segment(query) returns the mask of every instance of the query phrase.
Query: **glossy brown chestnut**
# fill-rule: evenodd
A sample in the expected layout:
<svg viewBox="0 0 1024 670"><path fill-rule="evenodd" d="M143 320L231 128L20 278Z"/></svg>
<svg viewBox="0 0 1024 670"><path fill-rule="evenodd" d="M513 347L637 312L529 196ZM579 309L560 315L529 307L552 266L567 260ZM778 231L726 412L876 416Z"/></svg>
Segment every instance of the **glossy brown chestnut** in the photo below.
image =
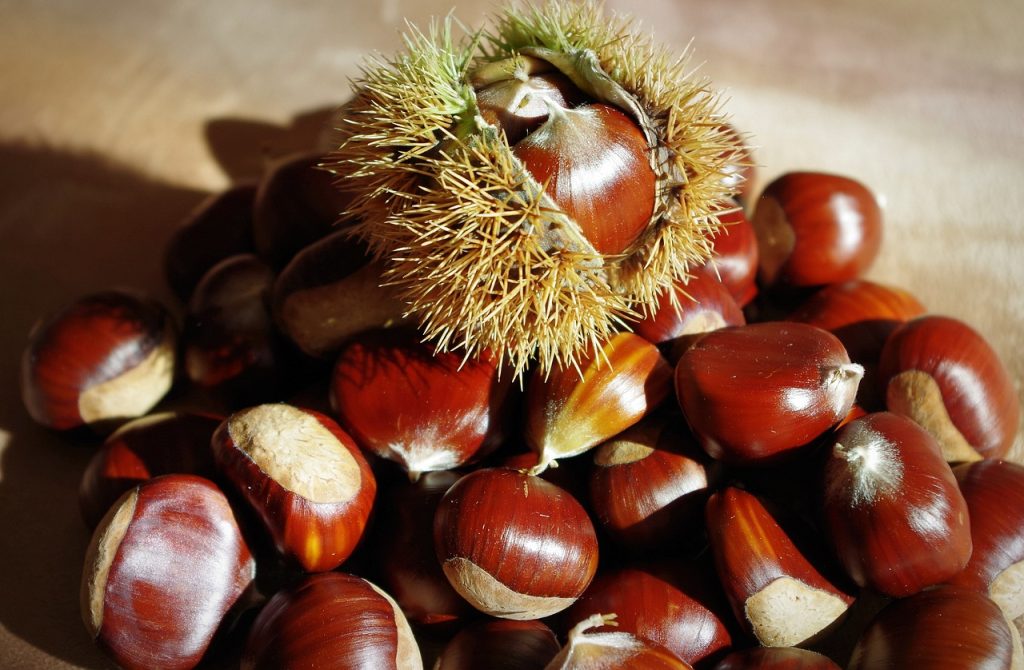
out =
<svg viewBox="0 0 1024 670"><path fill-rule="evenodd" d="M396 462L414 478L423 472L455 468L487 452L498 444L502 436L512 375L503 373L486 353L478 359L466 360L459 354L439 352L422 342L418 333L410 329L393 329L384 331L368 331L353 338L343 349L334 367L331 385L331 402L340 422L364 450Z"/></svg>
<svg viewBox="0 0 1024 670"><path fill-rule="evenodd" d="M806 445L841 420L851 409L863 370L861 366L851 363L843 346L834 335L815 327L797 323L767 322L713 331L701 338L682 355L675 369L676 394L684 415L706 451L713 457L732 463L743 464L769 460Z"/></svg>
<svg viewBox="0 0 1024 670"><path fill-rule="evenodd" d="M381 266L368 258L366 246L352 238L344 229L314 243L299 252L281 272L274 283L271 300L275 323L303 352L315 357L324 357L335 354L346 339L359 332L402 322L404 305L390 290L382 286Z"/></svg>
<svg viewBox="0 0 1024 670"><path fill-rule="evenodd" d="M682 535L701 526L703 519L703 507L708 494L709 472L713 464L676 417L664 413L649 416L596 449L589 478L589 497L596 519L611 538L629 552L645 552L661 546L678 544Z"/></svg>
<svg viewBox="0 0 1024 670"><path fill-rule="evenodd" d="M765 646L795 646L807 641L831 625L846 612L853 599L825 578L792 541L756 496L734 487L728 487L710 497L706 510L707 526L718 575L737 620Z"/></svg>
<svg viewBox="0 0 1024 670"><path fill-rule="evenodd" d="M881 211L872 193L861 183L846 177L814 172L795 172L782 175L767 186L758 200L751 222L758 238L760 280L767 285L811 286L836 283L858 278L870 267L878 253L882 237Z"/></svg>
<svg viewBox="0 0 1024 670"><path fill-rule="evenodd" d="M977 670L993 668L1011 669L1014 643L1009 625L998 606L983 594L971 590L948 586L940 586L891 603L874 619L855 647L848 670L901 670L909 668L927 668L931 670Z"/></svg>
<svg viewBox="0 0 1024 670"><path fill-rule="evenodd" d="M488 620L469 624L449 641L433 666L434 670L477 670L484 668L491 670L541 670L559 653L560 646L556 637L549 627L538 621Z"/></svg>
<svg viewBox="0 0 1024 670"><path fill-rule="evenodd" d="M259 186L255 199L253 218L253 239L258 255L275 269L283 267L297 252L332 232L345 223L342 216L349 203L347 195L334 186L334 175L318 167L323 158L323 152L316 151L287 156L272 164Z"/></svg>
<svg viewBox="0 0 1024 670"><path fill-rule="evenodd" d="M433 520L438 503L445 492L459 479L460 475L452 471L425 472L416 482L399 482L381 491L377 508L374 539L371 547L381 586L394 597L408 620L419 625L443 624L463 619L473 611L466 601L454 590L443 573L434 550L433 533Z"/></svg>
<svg viewBox="0 0 1024 670"><path fill-rule="evenodd" d="M108 291L82 297L34 327L21 362L21 391L25 406L34 420L47 427L64 430L87 426L100 429L146 414L167 392L173 383L176 335L170 316L164 307L155 301L125 291Z"/></svg>
<svg viewBox="0 0 1024 670"><path fill-rule="evenodd" d="M1009 374L991 347L977 331L959 320L940 316L924 316L908 322L892 333L882 352L879 371L889 410L909 417L921 425L937 439L947 460L952 462L1002 457L1008 452L1016 437L1020 421L1020 401Z"/></svg>
<svg viewBox="0 0 1024 670"><path fill-rule="evenodd" d="M363 534L376 495L376 480L354 441L330 418L317 412L282 404L266 404L240 411L227 418L215 432L212 442L214 457L220 469L242 497L254 508L272 537L278 550L309 572L333 570L348 558Z"/></svg>
<svg viewBox="0 0 1024 670"><path fill-rule="evenodd" d="M973 549L971 557L963 571L952 578L949 583L984 592L1001 607L1008 618L1014 620L1024 615L1024 466L1006 461L987 459L957 466L953 471L968 507Z"/></svg>
<svg viewBox="0 0 1024 670"><path fill-rule="evenodd" d="M717 278L709 267L696 270L685 284L677 284L673 290L663 292L659 298L657 312L631 325L635 333L660 347L672 362L676 362L691 339L701 334L727 326L745 325L745 317L726 286Z"/></svg>
<svg viewBox="0 0 1024 670"><path fill-rule="evenodd" d="M459 480L441 499L434 520L434 541L438 559L452 586L477 609L497 617L520 620L541 618L566 609L583 593L595 574L598 557L598 546L594 529L583 507L562 489L537 477L506 468L489 468L475 471Z"/></svg>
<svg viewBox="0 0 1024 670"><path fill-rule="evenodd" d="M411 629L398 606L390 596L366 580L347 574L332 572L307 577L297 585L277 593L266 605L254 622L246 644L241 664L242 670L278 670L286 668L330 668L340 670L374 669L385 670L423 670L422 659Z"/></svg>
<svg viewBox="0 0 1024 670"><path fill-rule="evenodd" d="M624 113L607 104L596 103L569 109L549 104L549 116L543 124L512 147L514 153L557 205L580 226L582 233L602 255L623 253L648 225L653 214L656 191L656 176L650 164L648 143L638 125Z"/></svg>
<svg viewBox="0 0 1024 670"><path fill-rule="evenodd" d="M253 252L252 229L253 209L257 186L255 182L245 182L233 186L224 191L212 195L197 207L177 228L165 247L163 259L165 276L170 287L181 300L187 302L194 288L206 272L220 261L234 255Z"/></svg>
<svg viewBox="0 0 1024 670"><path fill-rule="evenodd" d="M142 482L157 476L167 474L192 474L211 479L216 473L209 441L223 418L212 415L180 412L168 412L151 415L130 421L111 434L94 454L84 472L79 486L79 505L84 520L89 528L94 528L117 499L127 491Z"/></svg>
<svg viewBox="0 0 1024 670"><path fill-rule="evenodd" d="M855 583L893 597L905 597L952 578L964 568L972 552L968 509L951 470L942 457L934 439L915 423L901 416L881 411L850 422L839 431L823 474L824 509L828 533L840 561Z"/></svg>
<svg viewBox="0 0 1024 670"><path fill-rule="evenodd" d="M692 666L673 655L668 649L627 632L589 632L592 628L614 625L615 614L605 615L597 614L576 625L569 634L567 643L555 658L546 666L545 670L620 670L628 668L641 668L645 670L692 670Z"/></svg>
<svg viewBox="0 0 1024 670"><path fill-rule="evenodd" d="M633 425L660 404L670 392L671 369L654 345L639 336L629 333L618 333L604 343L601 349L580 362L579 368L556 368L546 374L539 369L535 370L528 383L526 402L526 423L525 434L528 445L539 454L541 470L556 459L570 457L582 453Z"/></svg>
<svg viewBox="0 0 1024 670"><path fill-rule="evenodd" d="M716 578L700 565L664 561L655 564L622 568L599 574L577 602L563 614L566 625L574 625L602 612L616 613L615 629L663 646L684 662L695 664L720 654L731 647L732 639L724 620L729 614L721 611L724 601L719 602L721 594L712 592L708 587ZM596 628L600 632L611 632L611 628Z"/></svg>
<svg viewBox="0 0 1024 670"><path fill-rule="evenodd" d="M759 648L733 652L715 666L714 670L841 670L840 666L826 656L809 650L791 647L774 647L770 648Z"/></svg>
<svg viewBox="0 0 1024 670"><path fill-rule="evenodd" d="M151 670L163 668L192 668L200 661L226 613L247 589L254 578L255 565L224 494L210 481L190 475L167 475L144 482L123 496L109 512L94 533L86 558L81 587L81 609L86 627L99 646L121 667Z"/></svg>
<svg viewBox="0 0 1024 670"><path fill-rule="evenodd" d="M721 280L741 308L751 302L758 292L756 281L758 266L757 240L752 226L741 208L735 207L720 215L719 220L723 225L719 233L714 239L714 255L708 262L705 267ZM745 183L744 188L749 184Z"/></svg>

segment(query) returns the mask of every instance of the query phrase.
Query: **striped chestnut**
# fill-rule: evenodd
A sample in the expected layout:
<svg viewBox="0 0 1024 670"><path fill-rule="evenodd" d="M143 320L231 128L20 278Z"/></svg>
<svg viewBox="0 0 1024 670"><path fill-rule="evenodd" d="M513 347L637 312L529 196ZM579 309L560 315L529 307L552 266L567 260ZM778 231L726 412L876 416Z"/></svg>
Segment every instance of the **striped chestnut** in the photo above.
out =
<svg viewBox="0 0 1024 670"><path fill-rule="evenodd" d="M741 207L737 206L718 216L723 226L720 233L714 239L714 255L704 266L722 281L733 297L738 306L743 307L750 303L758 293L756 279L758 267L758 253L756 236L752 226Z"/></svg>
<svg viewBox="0 0 1024 670"><path fill-rule="evenodd" d="M932 315L918 318L904 324L889 336L881 355L879 373L889 411L907 416L922 426L938 440L947 461L954 462L1003 457L1008 452L1016 437L1020 421L1020 401L1009 374L991 347L979 333L965 323L952 318Z"/></svg>
<svg viewBox="0 0 1024 670"><path fill-rule="evenodd" d="M372 668L376 670L422 670L423 665L419 649L410 627L401 610L389 595L365 579L338 572L310 575L297 584L274 595L256 618L249 633L241 662L241 670L277 670L281 668L337 668L341 670Z"/></svg>
<svg viewBox="0 0 1024 670"><path fill-rule="evenodd" d="M65 430L86 426L102 431L124 421L144 415L170 390L174 377L176 334L170 315L163 306L153 300L123 291L107 291L82 297L34 327L21 362L21 390L24 403L33 419L46 427Z"/></svg>
<svg viewBox="0 0 1024 670"><path fill-rule="evenodd" d="M598 558L598 545L593 525L581 505L564 490L538 477L506 468L486 468L466 475L446 492L438 506L434 520L434 546L443 570L454 588L478 610L497 617L520 620L541 618L566 609L581 595L594 577Z"/></svg>
<svg viewBox="0 0 1024 670"><path fill-rule="evenodd" d="M540 621L491 620L469 623L447 643L433 666L433 670L477 670L484 668L491 670L535 670L545 667L559 652L560 646L555 635L549 627Z"/></svg>
<svg viewBox="0 0 1024 670"><path fill-rule="evenodd" d="M255 576L255 563L224 494L211 481L190 475L166 475L144 482L122 496L106 515L94 533L86 557L81 590L82 615L87 629L100 648L122 668L192 668L200 662L224 617L248 589Z"/></svg>
<svg viewBox="0 0 1024 670"><path fill-rule="evenodd" d="M845 425L838 433L823 472L824 512L828 534L838 557L849 575L860 586L869 587L892 597L905 597L952 578L964 568L972 552L972 546L968 508L949 466L943 459L934 438L911 420L893 413L881 412L867 415Z"/></svg>
<svg viewBox="0 0 1024 670"><path fill-rule="evenodd" d="M682 355L675 369L675 384L678 401L687 420L703 447L712 457L736 464L747 464L770 461L805 446L840 421L852 407L864 368L851 362L840 341L828 332L806 324L777 322L766 322L712 331L701 338Z"/></svg>
<svg viewBox="0 0 1024 670"><path fill-rule="evenodd" d="M376 494L376 480L354 441L330 418L317 412L284 404L264 404L232 414L217 429L211 442L217 465L236 490L254 509L271 535L279 552L310 572L332 570L345 561L353 551L363 534Z"/></svg>

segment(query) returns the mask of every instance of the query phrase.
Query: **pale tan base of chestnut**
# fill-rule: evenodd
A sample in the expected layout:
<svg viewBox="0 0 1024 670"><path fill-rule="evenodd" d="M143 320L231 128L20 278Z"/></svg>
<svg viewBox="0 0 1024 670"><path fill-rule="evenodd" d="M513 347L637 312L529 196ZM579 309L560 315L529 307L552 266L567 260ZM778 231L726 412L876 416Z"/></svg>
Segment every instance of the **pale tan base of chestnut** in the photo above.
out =
<svg viewBox="0 0 1024 670"><path fill-rule="evenodd" d="M782 647L796 646L812 637L830 625L847 611L848 605L833 594L809 586L797 580L787 577L782 577L775 580L759 592L748 598L745 604L745 614L753 629L754 634L763 646Z"/></svg>
<svg viewBox="0 0 1024 670"><path fill-rule="evenodd" d="M529 620L549 616L565 609L575 602L575 598L533 596L518 593L510 589L481 568L467 559L458 557L446 560L442 566L445 574L456 591L471 604L482 612L497 617L516 620Z"/></svg>
<svg viewBox="0 0 1024 670"><path fill-rule="evenodd" d="M82 578L80 597L82 618L91 636L96 639L102 627L106 589L110 569L116 554L126 534L135 511L138 494L137 489L134 489L113 506L99 526L104 530L95 534L86 553L85 564L85 573Z"/></svg>

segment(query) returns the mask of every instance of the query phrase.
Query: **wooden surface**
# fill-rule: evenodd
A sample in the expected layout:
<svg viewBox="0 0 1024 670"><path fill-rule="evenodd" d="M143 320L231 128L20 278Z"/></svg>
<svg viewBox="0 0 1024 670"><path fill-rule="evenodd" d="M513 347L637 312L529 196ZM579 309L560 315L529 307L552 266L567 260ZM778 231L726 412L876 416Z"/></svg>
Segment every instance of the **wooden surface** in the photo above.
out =
<svg viewBox="0 0 1024 670"><path fill-rule="evenodd" d="M448 0L362 2L259 0L145 0L0 0L0 469L0 668L104 667L78 620L78 573L88 537L77 513L76 484L91 450L31 425L21 405L17 388L18 359L34 319L87 291L119 285L144 287L169 300L158 266L162 245L175 224L204 196L240 178L259 175L266 158L314 143L327 111L345 99L363 54L396 50L404 16L419 24L449 11ZM989 338L1018 381L1024 378L1024 226L1024 42L1024 4L1019 0L947 1L760 0L651 0L641 3L609 2L610 7L633 12L661 41L682 47L692 38L697 63L726 94L734 124L755 136L761 183L789 169L818 169L856 176L876 191L885 203L886 241L871 277L906 287L933 310L967 320ZM459 2L457 17L476 25L490 2Z"/></svg>

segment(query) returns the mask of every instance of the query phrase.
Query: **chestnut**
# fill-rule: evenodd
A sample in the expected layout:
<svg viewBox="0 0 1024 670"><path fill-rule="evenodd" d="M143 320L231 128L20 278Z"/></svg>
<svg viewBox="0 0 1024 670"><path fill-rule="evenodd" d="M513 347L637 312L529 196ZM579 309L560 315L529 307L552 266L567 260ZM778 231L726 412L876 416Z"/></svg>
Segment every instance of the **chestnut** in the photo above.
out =
<svg viewBox="0 0 1024 670"><path fill-rule="evenodd" d="M904 324L891 334L882 350L879 371L889 411L907 416L922 426L938 440L945 458L952 462L1003 457L1009 450L1017 434L1020 421L1020 400L1009 374L991 347L979 333L965 323L949 317L931 315L917 318Z"/></svg>
<svg viewBox="0 0 1024 670"><path fill-rule="evenodd" d="M846 350L834 335L813 326L798 323L767 322L713 331L705 335L682 355L675 369L675 382L678 401L687 420L703 447L712 457L736 464L746 464L770 461L805 446L837 423L850 411L863 371L861 366L850 362Z"/></svg>
<svg viewBox="0 0 1024 670"><path fill-rule="evenodd" d="M366 461L353 440L330 418L317 412L282 404L265 404L231 414L218 428L211 439L216 464L236 490L254 509L271 535L278 550L309 572L333 570L346 560L356 547L366 526L376 493L376 481Z"/></svg>
<svg viewBox="0 0 1024 670"><path fill-rule="evenodd" d="M570 108L587 101L582 91L566 76L544 61L525 57L531 70L529 77L504 79L495 82L481 81L475 83L477 103L482 117L489 123L502 129L509 145L514 145L544 123L549 118L549 104L564 108Z"/></svg>
<svg viewBox="0 0 1024 670"><path fill-rule="evenodd" d="M483 667L492 670L541 670L559 653L560 646L555 635L548 626L539 621L488 620L469 624L453 637L444 648L434 666L434 670L478 670Z"/></svg>
<svg viewBox="0 0 1024 670"><path fill-rule="evenodd" d="M210 481L190 475L165 475L142 483L119 499L94 532L85 560L81 590L82 617L88 631L102 650L121 667L151 670L157 668L192 668L201 660L226 613L235 605L254 579L255 564L224 494Z"/></svg>
<svg viewBox="0 0 1024 670"><path fill-rule="evenodd" d="M216 474L209 440L223 418L212 415L182 412L165 412L135 419L123 425L106 439L101 447L93 455L82 476L79 489L79 507L88 528L94 528L113 503L124 493L143 481L165 474L191 474L211 478Z"/></svg>
<svg viewBox="0 0 1024 670"><path fill-rule="evenodd" d="M538 470L542 470L558 458L567 458L584 452L633 425L660 404L670 392L671 369L654 345L639 336L629 333L617 333L599 347L592 348L591 353L578 367L558 367L547 373L537 367L529 379L525 403L526 418L525 435L528 445L539 454Z"/></svg>
<svg viewBox="0 0 1024 670"><path fill-rule="evenodd" d="M619 670L625 668L642 668L646 670L692 670L692 666L677 657L662 646L627 632L588 632L593 628L615 625L615 614L596 614L577 624L569 634L567 643L553 660L546 666L545 670Z"/></svg>
<svg viewBox="0 0 1024 670"><path fill-rule="evenodd" d="M764 285L812 286L836 283L858 278L871 266L880 249L882 234L881 212L878 203L869 189L858 181L846 177L815 172L791 172L778 177L765 188L757 202L751 222L757 235L759 256L759 277Z"/></svg>
<svg viewBox="0 0 1024 670"><path fill-rule="evenodd" d="M735 487L728 487L711 495L706 508L708 533L718 575L737 620L764 646L795 646L808 641L837 621L853 602L853 598L828 580L806 557L756 496Z"/></svg>
<svg viewBox="0 0 1024 670"><path fill-rule="evenodd" d="M274 595L253 622L245 647L241 663L241 670L276 670L282 668L336 668L340 670L371 668L382 670L422 670L423 665L418 646L407 621L392 598L373 584L356 576L335 572L309 576L296 585Z"/></svg>
<svg viewBox="0 0 1024 670"><path fill-rule="evenodd" d="M517 620L536 619L556 613L568 607L583 593L595 574L598 560L598 544L593 526L582 506L562 489L538 477L506 468L486 468L466 475L448 490L439 503L434 520L434 544L442 569L454 588L477 609L493 616Z"/></svg>
<svg viewBox="0 0 1024 670"><path fill-rule="evenodd" d="M704 267L718 277L728 290L739 307L744 307L752 301L758 292L756 281L758 266L758 256L757 241L753 228L741 207L735 206L718 215L723 226L714 238L714 254L707 262ZM749 187L749 182L744 182L744 188Z"/></svg>
<svg viewBox="0 0 1024 670"><path fill-rule="evenodd" d="M364 244L356 240L345 229L331 234L300 251L282 271L274 283L271 298L272 311L276 325L305 353L316 358L335 354L347 338L362 331L404 322L403 313L404 305L385 285L380 264L372 261Z"/></svg>
<svg viewBox="0 0 1024 670"><path fill-rule="evenodd" d="M1015 645L1010 626L998 606L983 594L967 589L945 585L923 591L910 597L892 602L876 616L857 643L847 670L868 670L914 668L928 668L932 670L978 670L992 668L1011 668Z"/></svg>
<svg viewBox="0 0 1024 670"><path fill-rule="evenodd" d="M411 329L369 331L356 336L344 346L333 369L330 392L332 406L341 423L363 449L380 457L397 462L414 480L422 472L451 469L471 461L496 447L504 433L511 375L503 375L495 360L487 354L469 360L452 352L441 352L422 342L418 333Z"/></svg>
<svg viewBox="0 0 1024 670"><path fill-rule="evenodd" d="M86 426L101 430L147 413L170 389L174 378L176 333L170 315L162 305L150 299L124 291L107 291L81 297L34 327L21 360L21 393L26 408L34 420L50 429L65 430Z"/></svg>
<svg viewBox="0 0 1024 670"><path fill-rule="evenodd" d="M736 651L730 654L715 666L714 670L841 670L839 665L826 656L809 650L793 647L764 647L748 650Z"/></svg>
<svg viewBox="0 0 1024 670"><path fill-rule="evenodd" d="M934 438L911 420L893 413L882 412L866 415L845 425L838 433L823 472L824 512L828 534L838 557L846 571L857 584L893 597L905 597L952 578L964 568L972 552L968 507L949 466L943 459Z"/></svg>

